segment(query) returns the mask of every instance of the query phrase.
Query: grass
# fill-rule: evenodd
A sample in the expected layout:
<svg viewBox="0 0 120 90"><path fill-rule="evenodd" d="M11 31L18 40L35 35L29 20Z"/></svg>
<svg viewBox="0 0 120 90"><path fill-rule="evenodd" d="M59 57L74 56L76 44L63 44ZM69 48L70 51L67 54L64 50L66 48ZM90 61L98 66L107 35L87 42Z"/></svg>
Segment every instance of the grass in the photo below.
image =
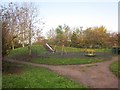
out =
<svg viewBox="0 0 120 90"><path fill-rule="evenodd" d="M27 47L22 47L20 48L16 48L18 49L11 50L8 56L11 57L17 56L17 55L21 56L25 54L28 54L28 50Z"/></svg>
<svg viewBox="0 0 120 90"><path fill-rule="evenodd" d="M86 64L99 62L104 61L102 59L98 58L91 58L87 59L75 58L77 57L73 58L57 58L53 55L54 56L50 56L50 58L39 58L35 59L33 58L32 62L37 63L48 64L59 65L74 64ZM18 55L19 56L18 59L21 57L21 59L24 55L27 59L29 56L25 54L28 54L28 48L26 47L23 48L18 48L14 50L11 51L9 55L10 57L14 57ZM47 52L45 48L43 46L39 45L33 45L32 48L32 54L37 54L35 55L39 54L38 55L40 54L45 53ZM66 47L64 48L66 52L79 52L83 49L78 48ZM57 47L57 51L61 50L61 47L57 46L56 49Z"/></svg>
<svg viewBox="0 0 120 90"><path fill-rule="evenodd" d="M87 88L87 87L77 83L71 80L70 80L58 75L57 74L50 71L44 68L40 68L36 67L22 65L23 69L24 67L23 71L18 74L4 74L3 72L2 84L3 88ZM17 64L12 64L11 62L12 65L10 66L13 66ZM8 64L7 65L11 64L10 63Z"/></svg>
<svg viewBox="0 0 120 90"><path fill-rule="evenodd" d="M80 48L67 47L64 47L64 51L67 52L80 52ZM58 46L57 45L55 49L58 51L62 51L62 47ZM53 45L53 47L54 47L54 46Z"/></svg>
<svg viewBox="0 0 120 90"><path fill-rule="evenodd" d="M4 69L8 70L7 73L3 73L3 83L2 81L3 88L86 88L86 86L81 85L71 80L65 78L56 74L55 73L48 70L44 68L40 68L36 67L15 64L7 63L7 65L5 65ZM34 58L32 61L32 62L37 63L47 64L58 65L75 64L87 64L92 63L101 62L104 60L100 58L90 58L86 59L76 58L57 58L53 56L50 56L50 58ZM14 50L13 50L9 53L9 57L13 57L18 56L22 57L24 55L28 54L28 48L26 47L22 48L18 48ZM34 45L33 47L32 45L32 54L40 54L45 53L47 52L45 48L42 46L38 45ZM64 47L66 48L64 48L66 52L80 52L83 50L79 48ZM60 47L56 47L59 48L56 50L60 51L61 49ZM102 51L104 50L100 50L98 51ZM11 72L13 73L10 73Z"/></svg>
<svg viewBox="0 0 120 90"><path fill-rule="evenodd" d="M11 51L8 56L11 57L20 56L28 54L28 47L22 47L12 50ZM45 48L41 45L33 45L32 48L32 53L35 54L39 54L47 52Z"/></svg>
<svg viewBox="0 0 120 90"><path fill-rule="evenodd" d="M28 47L22 47L12 50L11 51L8 56L11 57L20 56L28 54ZM32 54L37 54L46 53L47 52L45 48L41 45L33 45L32 48ZM65 47L64 47L64 51L67 52L82 52L85 50L81 48ZM97 53L98 52L111 52L111 49L95 49ZM56 46L56 50L59 51L63 50L62 49L60 46Z"/></svg>
<svg viewBox="0 0 120 90"><path fill-rule="evenodd" d="M120 78L120 68L117 67L120 65L120 61L117 61L115 62L110 65L110 69L113 73L114 74Z"/></svg>
<svg viewBox="0 0 120 90"><path fill-rule="evenodd" d="M87 64L92 63L101 62L104 60L96 58L94 59L89 58L89 59L73 58L64 58L66 59L62 58L36 58L38 59L33 59L32 62L37 63L44 64L57 65L65 65L70 64L68 65L73 64Z"/></svg>
<svg viewBox="0 0 120 90"><path fill-rule="evenodd" d="M111 49L104 48L102 49L95 49L96 52L112 52Z"/></svg>
<svg viewBox="0 0 120 90"><path fill-rule="evenodd" d="M46 53L48 51L41 45L33 45L32 48L32 53L35 54L39 54Z"/></svg>
<svg viewBox="0 0 120 90"><path fill-rule="evenodd" d="M99 49L92 49L96 51L94 52L111 52L111 49L103 48ZM81 52L85 51L85 49L81 48Z"/></svg>
<svg viewBox="0 0 120 90"><path fill-rule="evenodd" d="M79 48L69 47L64 47L64 51L67 52L82 52L86 49L83 48ZM111 52L111 49L105 48L101 48L103 49L93 49L97 52ZM58 46L56 46L56 50L58 51L62 51L62 47ZM53 45L53 47L54 47L54 46Z"/></svg>

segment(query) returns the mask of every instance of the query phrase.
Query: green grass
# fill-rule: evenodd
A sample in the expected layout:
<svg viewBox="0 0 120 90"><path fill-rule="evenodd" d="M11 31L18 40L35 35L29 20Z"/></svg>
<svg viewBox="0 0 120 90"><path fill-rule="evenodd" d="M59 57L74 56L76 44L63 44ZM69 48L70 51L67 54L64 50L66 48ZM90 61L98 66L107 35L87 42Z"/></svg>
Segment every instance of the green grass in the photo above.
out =
<svg viewBox="0 0 120 90"><path fill-rule="evenodd" d="M13 50L11 50L8 56L11 57L18 56L16 55L20 56L28 54L28 47L20 47L22 48L17 48ZM33 45L32 48L32 52L33 54L37 54L46 53L47 52L45 48L41 45ZM67 52L82 52L85 50L81 48L65 47L64 47L64 51ZM111 49L95 49L97 53L98 52L111 52ZM59 51L63 50L62 49L60 46L56 46L56 50Z"/></svg>
<svg viewBox="0 0 120 90"><path fill-rule="evenodd" d="M79 48L67 47L65 47L63 48L65 52L80 52L81 49ZM56 46L56 50L58 51L62 51L62 47L58 46ZM53 45L53 47L54 47L54 46Z"/></svg>
<svg viewBox="0 0 120 90"><path fill-rule="evenodd" d="M38 59L33 59L32 62L35 63L47 64L54 65L62 65L75 64L87 64L91 63L102 62L103 60L99 58L100 59L96 58L92 59L91 58L87 59L75 58L36 58Z"/></svg>
<svg viewBox="0 0 120 90"><path fill-rule="evenodd" d="M64 51L67 52L82 52L86 49L83 48L79 48L69 47L64 47ZM102 49L93 49L97 52L111 52L111 49L104 48ZM62 51L62 47L58 46L56 46L56 50L58 51ZM53 47L54 47L54 46L53 45Z"/></svg>
<svg viewBox="0 0 120 90"><path fill-rule="evenodd" d="M95 49L96 52L112 52L111 49L104 48L106 49L102 48L104 49Z"/></svg>
<svg viewBox="0 0 120 90"><path fill-rule="evenodd" d="M94 52L111 52L111 49L101 48L103 49L92 49L96 51ZM82 53L85 49L81 48L82 49L80 49Z"/></svg>
<svg viewBox="0 0 120 90"><path fill-rule="evenodd" d="M51 58L41 58L33 59L32 62L46 64L60 65L73 64L83 64L94 63L104 61L102 59L98 58L92 58L85 60L87 59L75 58L55 58L54 55L52 56L49 57ZM28 54L28 48L26 47L22 48L18 48L16 49L11 51L9 55L9 56L13 57L18 55L19 56L26 56L24 55ZM37 54L46 53L47 52L45 48L43 46L37 45L33 45L32 48L32 52L33 54ZM66 47L64 48L66 52L79 52L83 49L78 48ZM57 49L58 51L61 50L61 47L57 46L56 48L59 48Z"/></svg>
<svg viewBox="0 0 120 90"><path fill-rule="evenodd" d="M21 56L25 54L28 54L28 48L26 47L22 47L20 48L16 48L18 49L11 50L8 56L11 57L13 57L19 55Z"/></svg>
<svg viewBox="0 0 120 90"><path fill-rule="evenodd" d="M28 47L19 47L21 48L17 48L13 50L12 49L8 56L11 57L18 56L16 55L20 56L28 54ZM43 46L39 45L33 45L32 48L32 53L35 54L39 54L47 52L45 48Z"/></svg>
<svg viewBox="0 0 120 90"><path fill-rule="evenodd" d="M26 65L22 66L23 67L24 67L23 71L21 73L17 74L5 74L3 73L2 83L2 87L5 88L86 88L88 87L81 85L83 84L79 84L71 80L70 80L58 75L57 74L50 71L44 68L35 67L29 66L24 66Z"/></svg>
<svg viewBox="0 0 120 90"><path fill-rule="evenodd" d="M110 69L113 73L114 74L120 78L120 68L117 67L120 65L120 61L117 61L115 62L110 65Z"/></svg>
<svg viewBox="0 0 120 90"><path fill-rule="evenodd" d="M41 45L33 45L32 48L32 53L35 54L39 54L46 53L48 51Z"/></svg>

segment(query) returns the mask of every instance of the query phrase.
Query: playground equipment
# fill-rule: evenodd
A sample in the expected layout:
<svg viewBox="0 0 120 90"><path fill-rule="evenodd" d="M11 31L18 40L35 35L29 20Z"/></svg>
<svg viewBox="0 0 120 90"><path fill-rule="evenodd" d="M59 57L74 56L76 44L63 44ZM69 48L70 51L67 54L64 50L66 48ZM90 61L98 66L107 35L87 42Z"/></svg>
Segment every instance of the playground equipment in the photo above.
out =
<svg viewBox="0 0 120 90"><path fill-rule="evenodd" d="M45 45L45 48L49 51L54 53L55 51L47 42Z"/></svg>
<svg viewBox="0 0 120 90"><path fill-rule="evenodd" d="M97 54L95 54L95 50L91 49L86 49L85 51L85 55L91 57L93 57Z"/></svg>

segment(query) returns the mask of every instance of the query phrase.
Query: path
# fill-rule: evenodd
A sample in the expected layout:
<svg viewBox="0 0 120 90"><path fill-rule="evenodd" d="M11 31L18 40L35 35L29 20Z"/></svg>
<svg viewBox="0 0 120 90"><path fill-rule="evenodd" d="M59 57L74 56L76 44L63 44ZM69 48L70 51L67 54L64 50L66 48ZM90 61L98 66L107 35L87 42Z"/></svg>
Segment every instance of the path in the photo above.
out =
<svg viewBox="0 0 120 90"><path fill-rule="evenodd" d="M118 88L118 78L114 75L112 73L109 69L109 65L115 61L119 60L118 59L118 57L113 57L110 61L106 61L104 62L91 64L81 65L62 65L54 66L52 65L38 64L27 62L21 61L11 60L7 60L9 61L18 63L31 65L34 66L43 67L48 68L48 69L61 75L76 81L76 82L84 84L93 88Z"/></svg>

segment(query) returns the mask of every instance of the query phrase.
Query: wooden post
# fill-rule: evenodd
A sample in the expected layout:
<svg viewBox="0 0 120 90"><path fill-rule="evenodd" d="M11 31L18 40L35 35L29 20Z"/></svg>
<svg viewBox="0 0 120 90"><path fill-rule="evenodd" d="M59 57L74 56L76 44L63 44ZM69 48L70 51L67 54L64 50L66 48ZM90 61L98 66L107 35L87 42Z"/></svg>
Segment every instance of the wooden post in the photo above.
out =
<svg viewBox="0 0 120 90"><path fill-rule="evenodd" d="M64 53L64 43L62 46L62 50L61 55L65 54Z"/></svg>

